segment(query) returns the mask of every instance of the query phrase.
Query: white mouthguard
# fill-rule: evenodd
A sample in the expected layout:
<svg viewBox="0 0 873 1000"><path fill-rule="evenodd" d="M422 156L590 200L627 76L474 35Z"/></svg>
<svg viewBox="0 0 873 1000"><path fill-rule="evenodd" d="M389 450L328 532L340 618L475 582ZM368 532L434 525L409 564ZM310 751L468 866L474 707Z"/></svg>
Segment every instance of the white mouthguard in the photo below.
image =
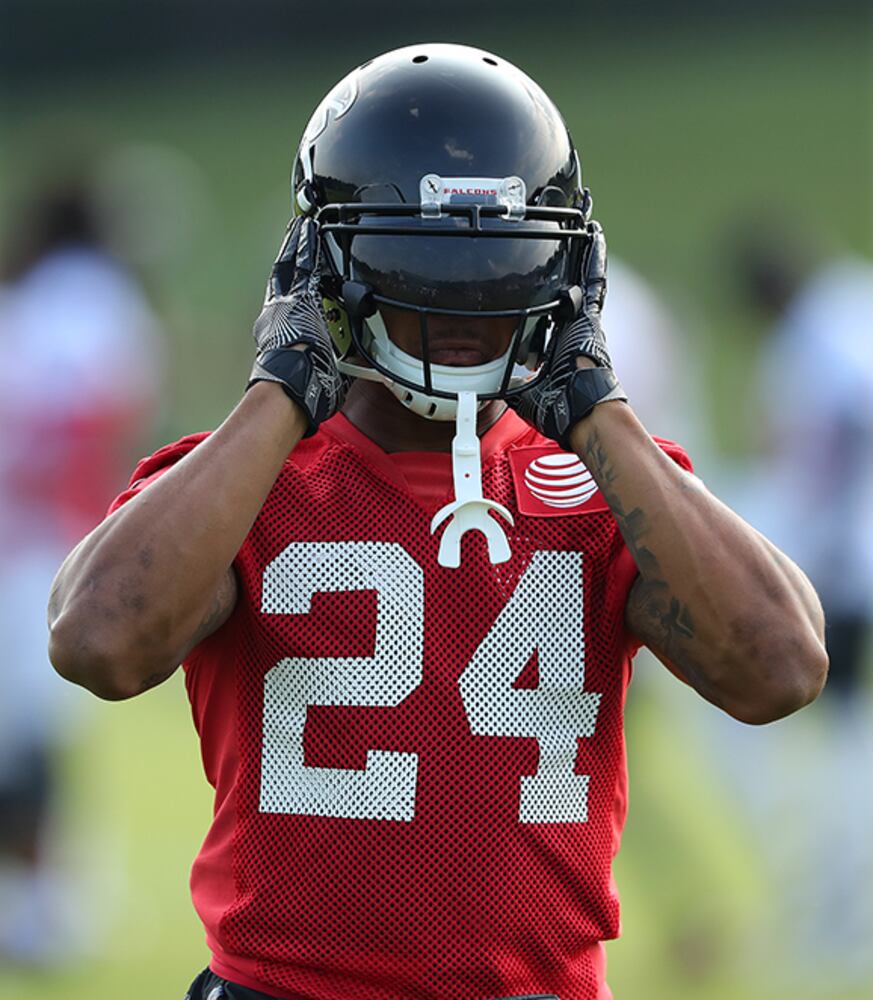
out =
<svg viewBox="0 0 873 1000"><path fill-rule="evenodd" d="M438 557L439 565L456 568L460 565L462 536L469 530L480 530L487 540L490 563L494 564L507 561L512 553L501 525L487 513L492 509L500 514L510 525L514 524L512 514L503 506L482 496L481 455L480 443L476 432L477 396L475 392L463 391L458 393L456 432L452 445L453 473L455 500L438 511L431 522L431 534L435 533L441 523L450 517L441 539Z"/></svg>

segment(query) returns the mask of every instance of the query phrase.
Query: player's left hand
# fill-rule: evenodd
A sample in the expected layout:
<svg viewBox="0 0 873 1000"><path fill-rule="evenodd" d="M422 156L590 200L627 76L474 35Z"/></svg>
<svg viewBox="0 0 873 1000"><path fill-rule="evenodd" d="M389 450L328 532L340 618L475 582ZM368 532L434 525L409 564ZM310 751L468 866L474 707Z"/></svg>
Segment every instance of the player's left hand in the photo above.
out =
<svg viewBox="0 0 873 1000"><path fill-rule="evenodd" d="M579 312L552 339L545 362L546 373L528 389L507 399L507 404L545 436L554 440L570 451L569 436L571 428L601 402L628 399L613 370L600 318L606 291L606 240L599 222L593 221L589 223L589 238L582 259L580 282L582 302ZM582 367L578 361L588 358L590 363Z"/></svg>

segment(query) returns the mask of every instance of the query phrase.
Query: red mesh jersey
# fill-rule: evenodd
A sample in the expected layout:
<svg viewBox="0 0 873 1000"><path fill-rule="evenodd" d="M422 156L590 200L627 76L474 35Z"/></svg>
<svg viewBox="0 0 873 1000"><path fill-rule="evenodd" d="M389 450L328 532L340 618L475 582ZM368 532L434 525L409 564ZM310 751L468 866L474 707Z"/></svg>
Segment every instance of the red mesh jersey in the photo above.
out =
<svg viewBox="0 0 873 1000"><path fill-rule="evenodd" d="M509 454L534 445L559 450L509 412L483 438L483 493L514 511L510 562L491 566L481 536L465 536L461 569L437 565L438 539L428 531L433 513L452 498L450 455L430 453L385 454L340 415L298 445L285 465L236 561L241 600L228 623L193 652L184 668L207 776L216 789L215 819L192 870L192 893L220 976L289 1000L475 1000L550 991L564 1000L606 1000L602 941L619 933L619 905L610 870L627 809L623 706L636 644L623 627L623 610L636 570L612 516L587 495L583 511L555 516L519 515ZM195 446L202 436L183 440L140 464L134 478L147 480ZM538 446L544 502L549 503L548 458ZM678 463L691 467L682 449L661 443Z"/></svg>

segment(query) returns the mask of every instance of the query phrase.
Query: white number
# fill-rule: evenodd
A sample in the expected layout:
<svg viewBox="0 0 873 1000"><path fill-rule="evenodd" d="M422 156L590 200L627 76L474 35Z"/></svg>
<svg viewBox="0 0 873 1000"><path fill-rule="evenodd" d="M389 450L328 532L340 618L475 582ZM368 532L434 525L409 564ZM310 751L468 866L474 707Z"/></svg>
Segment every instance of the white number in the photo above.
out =
<svg viewBox="0 0 873 1000"><path fill-rule="evenodd" d="M378 596L375 647L373 657L285 658L266 674L260 808L263 812L408 821L414 819L418 754L370 749L364 770L318 767L304 764L303 736L309 706L396 706L421 683L423 670L424 590L423 571L399 544L374 542L292 543L265 569L262 609L267 614L307 614L314 593L375 589ZM584 650L581 553L539 551L519 580L515 590L459 679L460 692L474 735L537 739L540 757L536 773L520 777L520 822L587 822L589 776L574 774L578 738L593 736L601 695L584 691ZM512 686L534 653L538 656L539 682L536 689L516 689Z"/></svg>
<svg viewBox="0 0 873 1000"><path fill-rule="evenodd" d="M537 738L539 745L539 763L536 774L521 776L519 818L521 822L587 822L588 775L574 774L578 737L593 736L601 695L584 691L584 652L581 554L572 552L537 552L515 590L461 676L459 686L474 735ZM511 687L535 651L538 656L539 682L537 689L515 689Z"/></svg>
<svg viewBox="0 0 873 1000"><path fill-rule="evenodd" d="M376 638L373 657L284 658L266 674L265 682L260 808L262 812L410 821L414 817L418 754L370 749L364 770L315 767L304 765L303 734L309 705L332 706L397 706L422 680L423 622L423 571L401 546L392 543L350 542L345 543L293 543L268 565L264 577L262 611L269 614L306 614L310 609L312 595L322 592L373 590L377 592Z"/></svg>

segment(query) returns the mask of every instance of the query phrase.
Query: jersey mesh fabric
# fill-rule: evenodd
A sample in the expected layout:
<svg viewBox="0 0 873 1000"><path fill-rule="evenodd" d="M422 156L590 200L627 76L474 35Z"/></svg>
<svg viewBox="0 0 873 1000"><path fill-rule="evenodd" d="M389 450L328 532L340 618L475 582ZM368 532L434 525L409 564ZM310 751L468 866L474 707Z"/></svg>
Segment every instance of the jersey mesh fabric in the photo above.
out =
<svg viewBox="0 0 873 1000"><path fill-rule="evenodd" d="M215 819L192 871L192 889L219 975L289 1000L473 1000L552 991L565 1000L607 998L601 942L619 931L619 906L610 870L627 809L623 709L634 643L623 627L623 607L636 570L609 512L537 519L517 514L508 453L514 447L549 443L508 413L484 438L483 493L514 511L510 562L492 566L480 535L465 537L461 569L441 568L429 524L440 503L422 502L392 456L380 452L339 416L297 447L280 474L236 561L241 597L228 623L196 649L184 666L207 776L216 789ZM120 503L198 443L200 435L164 449L137 469L138 484ZM433 476L443 476L451 500L450 458L432 454ZM681 448L661 443L678 463L691 467Z"/></svg>

